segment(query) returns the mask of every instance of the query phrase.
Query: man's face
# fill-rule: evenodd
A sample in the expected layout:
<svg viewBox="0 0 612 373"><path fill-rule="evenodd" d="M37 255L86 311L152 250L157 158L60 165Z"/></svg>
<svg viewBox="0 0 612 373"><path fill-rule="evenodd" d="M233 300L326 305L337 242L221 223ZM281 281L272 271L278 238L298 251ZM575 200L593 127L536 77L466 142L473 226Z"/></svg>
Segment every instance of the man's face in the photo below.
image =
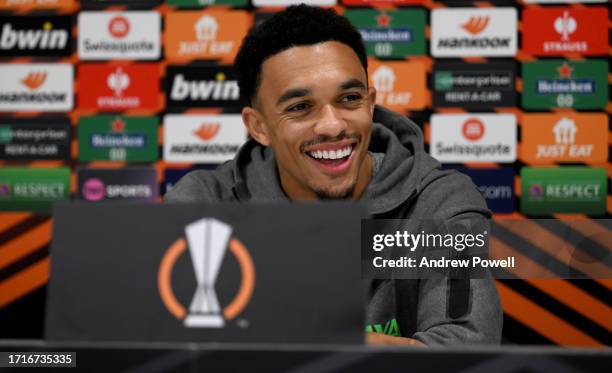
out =
<svg viewBox="0 0 612 373"><path fill-rule="evenodd" d="M332 41L308 46L294 47L268 58L262 66L261 81L254 107L245 109L257 113L250 116L252 122L254 116L258 118L257 126L248 125L248 115L243 114L251 135L261 143L272 148L277 159L277 163L283 189L292 199L337 198L347 198L361 193L369 181L371 165L367 150L369 145L375 99L375 90L368 87L366 74L357 56L351 48L344 44Z"/></svg>

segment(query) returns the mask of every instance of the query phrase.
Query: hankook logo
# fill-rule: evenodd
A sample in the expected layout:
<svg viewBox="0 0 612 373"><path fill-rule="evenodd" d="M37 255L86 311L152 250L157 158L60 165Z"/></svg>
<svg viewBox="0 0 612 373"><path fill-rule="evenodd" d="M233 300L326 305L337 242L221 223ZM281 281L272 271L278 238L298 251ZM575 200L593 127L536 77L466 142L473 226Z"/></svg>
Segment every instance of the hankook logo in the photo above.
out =
<svg viewBox="0 0 612 373"><path fill-rule="evenodd" d="M213 218L204 218L185 226L185 236L178 239L168 248L161 261L158 273L158 288L161 300L170 314L182 322L186 328L220 328L225 326L226 321L234 319L243 311L250 301L255 285L255 268L250 254L245 245L232 235L232 226ZM196 278L197 284L193 298L188 309L176 299L172 286L172 272L177 259L186 252L188 247L191 260ZM239 289L232 301L222 308L215 291L215 286L225 254L229 250L239 264L242 278Z"/></svg>
<svg viewBox="0 0 612 373"><path fill-rule="evenodd" d="M488 26L490 18L489 16L473 16L475 17L470 17L469 21L461 26L465 30L472 35L476 35L480 33Z"/></svg>
<svg viewBox="0 0 612 373"><path fill-rule="evenodd" d="M434 57L501 56L515 56L517 49L517 10L509 7L501 8L444 8L434 9L431 13L432 26L431 39L431 53Z"/></svg>
<svg viewBox="0 0 612 373"><path fill-rule="evenodd" d="M204 123L195 131L194 132L195 135L201 139L205 141L211 140L218 132L220 127L220 123Z"/></svg>
<svg viewBox="0 0 612 373"><path fill-rule="evenodd" d="M31 90L35 90L39 88L45 81L47 76L47 72L30 72L25 78L21 80L21 83Z"/></svg>

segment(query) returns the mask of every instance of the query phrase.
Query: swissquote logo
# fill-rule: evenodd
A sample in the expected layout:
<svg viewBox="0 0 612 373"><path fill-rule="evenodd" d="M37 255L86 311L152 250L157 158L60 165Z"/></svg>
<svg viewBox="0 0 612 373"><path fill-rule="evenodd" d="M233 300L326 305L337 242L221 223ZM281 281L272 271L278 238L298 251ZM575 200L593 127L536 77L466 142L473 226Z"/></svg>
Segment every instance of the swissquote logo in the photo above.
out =
<svg viewBox="0 0 612 373"><path fill-rule="evenodd" d="M523 14L523 48L525 52L535 55L554 55L579 53L589 55L606 54L608 49L608 10L603 7L588 7L580 8L558 7L527 7Z"/></svg>
<svg viewBox="0 0 612 373"><path fill-rule="evenodd" d="M594 113L568 114L563 115L555 114L527 114L523 116L522 131L523 142L521 146L522 160L528 163L574 162L603 163L608 159L608 122L606 114Z"/></svg>
<svg viewBox="0 0 612 373"><path fill-rule="evenodd" d="M434 114L431 118L431 134L430 151L433 157L444 163L477 162L514 162L516 158L517 131L516 124L516 117L511 114Z"/></svg>
<svg viewBox="0 0 612 373"><path fill-rule="evenodd" d="M79 13L78 19L79 27L79 58L86 60L113 59L135 59L150 60L160 58L160 41L161 19L159 13L152 11L131 11L121 12L87 11Z"/></svg>
<svg viewBox="0 0 612 373"><path fill-rule="evenodd" d="M72 22L70 16L22 16L18 17L0 17L0 50L4 56L62 56L70 54L71 44L71 30Z"/></svg>
<svg viewBox="0 0 612 373"><path fill-rule="evenodd" d="M194 11L172 12L166 16L165 45L165 56L170 60L211 59L221 59L232 60L235 55L240 42L247 31L250 21L246 12L240 11L207 10L205 11Z"/></svg>
<svg viewBox="0 0 612 373"><path fill-rule="evenodd" d="M515 8L452 8L450 9L434 9L431 14L432 18L431 54L435 57L495 56L515 56L517 48L517 13Z"/></svg>
<svg viewBox="0 0 612 373"><path fill-rule="evenodd" d="M71 64L0 64L0 111L71 111L73 104L73 69Z"/></svg>
<svg viewBox="0 0 612 373"><path fill-rule="evenodd" d="M255 285L255 267L248 249L240 240L232 235L232 226L213 218L204 218L187 225L185 229L185 236L178 239L168 248L161 261L158 273L158 287L161 300L170 314L179 320L183 321L184 326L190 328L220 328L225 326L226 321L234 319L243 311L250 301ZM179 302L174 294L171 281L173 268L178 258L187 252L187 248L192 262L197 284L193 298L188 308ZM241 275L240 288L231 302L222 308L217 297L215 287L224 257L227 251L233 255L239 264Z"/></svg>
<svg viewBox="0 0 612 373"><path fill-rule="evenodd" d="M233 158L245 141L247 136L240 115L223 114L221 115L165 115L164 120L164 160L168 162L213 163L220 163Z"/></svg>
<svg viewBox="0 0 612 373"><path fill-rule="evenodd" d="M176 66L169 66L167 70L167 78L170 83L167 92L167 103L168 107L220 107L236 105L240 100L240 92L237 80L231 66L204 67Z"/></svg>
<svg viewBox="0 0 612 373"><path fill-rule="evenodd" d="M381 63L374 60L369 60L369 68L372 82L377 91L377 103L395 111L404 111L410 109L422 109L425 105L426 75L425 67L420 62L389 62Z"/></svg>

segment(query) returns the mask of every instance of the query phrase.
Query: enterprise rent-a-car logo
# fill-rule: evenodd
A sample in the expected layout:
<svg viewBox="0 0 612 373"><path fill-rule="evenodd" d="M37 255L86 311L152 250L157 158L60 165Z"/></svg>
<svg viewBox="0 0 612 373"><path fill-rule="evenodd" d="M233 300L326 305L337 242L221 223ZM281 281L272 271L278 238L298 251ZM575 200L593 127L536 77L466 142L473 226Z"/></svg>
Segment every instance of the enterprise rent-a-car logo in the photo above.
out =
<svg viewBox="0 0 612 373"><path fill-rule="evenodd" d="M431 35L431 54L435 57L462 57L473 56L490 57L515 56L517 49L517 12L515 8L474 8L434 9L431 13L432 30Z"/></svg>

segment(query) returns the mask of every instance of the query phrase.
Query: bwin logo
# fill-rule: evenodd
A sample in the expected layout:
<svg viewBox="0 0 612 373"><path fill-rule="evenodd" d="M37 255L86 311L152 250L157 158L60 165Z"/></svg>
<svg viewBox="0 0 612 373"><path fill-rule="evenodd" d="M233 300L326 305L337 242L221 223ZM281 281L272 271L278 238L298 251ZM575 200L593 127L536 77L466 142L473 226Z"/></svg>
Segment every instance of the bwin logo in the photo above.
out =
<svg viewBox="0 0 612 373"><path fill-rule="evenodd" d="M0 36L0 49L7 50L16 48L20 50L28 50L41 49L45 50L60 49L64 49L67 44L69 35L67 31L62 29L54 30L51 22L44 22L42 29L34 30L15 30L10 23L6 23L2 28Z"/></svg>
<svg viewBox="0 0 612 373"><path fill-rule="evenodd" d="M225 74L218 73L215 80L195 81L186 80L183 74L176 75L172 85L170 97L173 100L183 100L187 99L192 100L216 100L235 101L240 98L240 93L237 81L233 80L226 80Z"/></svg>

